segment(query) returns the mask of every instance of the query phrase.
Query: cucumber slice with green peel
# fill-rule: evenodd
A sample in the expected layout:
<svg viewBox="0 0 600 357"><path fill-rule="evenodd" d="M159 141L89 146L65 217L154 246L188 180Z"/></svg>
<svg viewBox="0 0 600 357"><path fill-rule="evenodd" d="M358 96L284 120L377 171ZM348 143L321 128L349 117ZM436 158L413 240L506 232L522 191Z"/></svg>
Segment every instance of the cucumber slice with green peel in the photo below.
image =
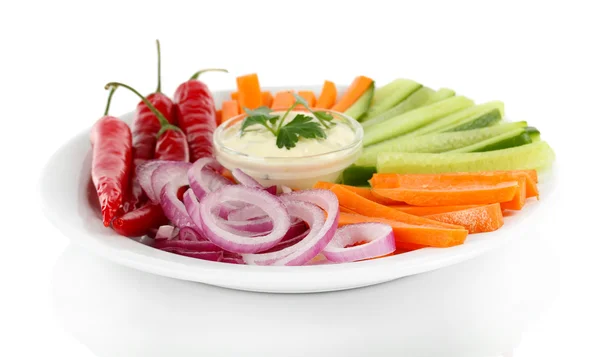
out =
<svg viewBox="0 0 600 357"><path fill-rule="evenodd" d="M373 166L368 167L366 166L359 166L353 165L344 170L342 177L342 183L346 185L357 186L369 186L368 180L372 178L373 174L376 173L376 168Z"/></svg>
<svg viewBox="0 0 600 357"><path fill-rule="evenodd" d="M455 131L456 128L465 127L470 123L477 122L483 127L488 126L489 125L481 125L484 123L489 124L500 121L504 114L504 104L498 101L494 101L474 106L454 113L438 120L428 125L418 129L407 135L412 136L418 136L433 133L437 133L451 131ZM467 127L460 130L469 130ZM471 129L475 129L478 127L473 127Z"/></svg>
<svg viewBox="0 0 600 357"><path fill-rule="evenodd" d="M540 141L541 137L541 133L540 132L537 128L533 127L526 127L525 129L528 135L529 135L533 142L537 142Z"/></svg>
<svg viewBox="0 0 600 357"><path fill-rule="evenodd" d="M374 82L352 106L345 111L344 114L353 118L360 122L362 116L363 117L369 109L371 105L375 89Z"/></svg>
<svg viewBox="0 0 600 357"><path fill-rule="evenodd" d="M456 96L416 109L392 118L371 127L365 133L363 140L364 147L401 135L408 133L433 122L440 118L444 117L473 105L473 101L463 96Z"/></svg>
<svg viewBox="0 0 600 357"><path fill-rule="evenodd" d="M377 173L384 173L418 174L453 172L469 172L503 170L520 170L535 169L540 170L548 168L554 160L555 153L545 140L539 142L506 149L485 152L469 153L379 153L377 161Z"/></svg>
<svg viewBox="0 0 600 357"><path fill-rule="evenodd" d="M527 126L527 122L523 122L505 123L490 127L458 132L438 133L434 133L416 137L403 136L388 140L365 148L360 158L356 161L355 165L372 166L376 165L378 154L383 152L432 153L438 153L450 151L471 145L517 129L524 128Z"/></svg>
<svg viewBox="0 0 600 357"><path fill-rule="evenodd" d="M389 119L425 105L430 104L437 98L436 94L437 92L427 87L421 87L397 105L383 113L375 117L369 118L364 121L362 125L365 130L376 124L380 123Z"/></svg>
<svg viewBox="0 0 600 357"><path fill-rule="evenodd" d="M381 88L375 90L372 104L367 113L364 120L375 117L383 113L397 105L418 89L422 87L422 85L414 81L407 79L397 79Z"/></svg>
<svg viewBox="0 0 600 357"><path fill-rule="evenodd" d="M496 109L488 113L487 113L476 119L471 121L465 121L465 122L445 131L448 132L455 132L480 128L486 127L494 125L498 123L502 120L502 115L500 111Z"/></svg>
<svg viewBox="0 0 600 357"><path fill-rule="evenodd" d="M369 119L363 123L363 127L366 131L370 127L394 117L424 106L429 105L454 96L455 92L452 90L447 88L443 88L437 91L433 91L432 89L426 87L422 87L394 107L383 113L375 117Z"/></svg>
<svg viewBox="0 0 600 357"><path fill-rule="evenodd" d="M532 143L532 141L525 128L520 128L505 133L474 144L450 151L451 152L463 153L470 152L482 152L498 150L524 145Z"/></svg>

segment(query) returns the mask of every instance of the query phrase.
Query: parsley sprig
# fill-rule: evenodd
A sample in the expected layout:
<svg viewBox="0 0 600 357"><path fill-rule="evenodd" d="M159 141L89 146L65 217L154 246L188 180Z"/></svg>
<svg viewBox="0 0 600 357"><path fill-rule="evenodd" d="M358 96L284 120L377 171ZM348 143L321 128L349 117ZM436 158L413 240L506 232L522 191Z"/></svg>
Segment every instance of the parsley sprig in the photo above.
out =
<svg viewBox="0 0 600 357"><path fill-rule="evenodd" d="M315 111L311 110L308 104L303 98L293 92L296 101L286 111L281 117L273 114L270 108L262 106L253 110L244 107L247 116L242 123L241 128L241 136L250 130L248 128L254 125L260 125L264 127L276 137L276 144L278 148L284 148L289 149L294 148L301 137L308 139L326 139L327 135L325 131L335 125L332 115L324 111ZM317 121L313 121L313 117L303 114L298 114L290 121L284 125L285 120L291 111L298 105L304 106L307 110L313 114Z"/></svg>

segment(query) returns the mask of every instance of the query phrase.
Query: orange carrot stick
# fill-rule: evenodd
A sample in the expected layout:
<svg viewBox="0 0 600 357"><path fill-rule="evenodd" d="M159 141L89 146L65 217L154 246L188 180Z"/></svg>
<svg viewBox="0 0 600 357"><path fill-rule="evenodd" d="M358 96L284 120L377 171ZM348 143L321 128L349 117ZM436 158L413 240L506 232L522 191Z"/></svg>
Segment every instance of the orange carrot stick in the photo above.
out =
<svg viewBox="0 0 600 357"><path fill-rule="evenodd" d="M311 108L315 106L316 101L316 97L314 93L315 92L304 90L300 91L298 91L298 95L304 99Z"/></svg>
<svg viewBox="0 0 600 357"><path fill-rule="evenodd" d="M352 83L348 89L341 98L331 109L335 111L342 112L346 111L353 104L366 92L373 82L373 79L363 76L358 76Z"/></svg>
<svg viewBox="0 0 600 357"><path fill-rule="evenodd" d="M264 91L261 93L262 97L262 105L264 106L271 107L273 101L273 97L270 91Z"/></svg>
<svg viewBox="0 0 600 357"><path fill-rule="evenodd" d="M500 204L496 203L490 205L480 206L468 209L425 216L426 217L438 221L462 226L470 232L468 233L478 233L494 231L502 227L504 223Z"/></svg>
<svg viewBox="0 0 600 357"><path fill-rule="evenodd" d="M222 104L222 121L225 121L229 119L239 115L239 113L240 115L238 102L235 100L232 100L228 101L224 101Z"/></svg>
<svg viewBox="0 0 600 357"><path fill-rule="evenodd" d="M238 98L241 108L256 109L262 105L262 97L260 85L259 80L256 73L237 77L237 86L239 94Z"/></svg>
<svg viewBox="0 0 600 357"><path fill-rule="evenodd" d="M443 206L430 206L432 207L423 206L397 205L389 207L402 211L406 213L411 214L418 216L425 216L456 211L478 207L481 205L465 205Z"/></svg>
<svg viewBox="0 0 600 357"><path fill-rule="evenodd" d="M398 204L398 202L388 199L384 197L380 198L373 195L372 190L365 188L338 184L341 186L369 200L385 205L394 204ZM312 188L319 189L330 189L336 184L328 182L318 181Z"/></svg>
<svg viewBox="0 0 600 357"><path fill-rule="evenodd" d="M365 216L389 219L404 223L421 226L431 226L439 228L456 229L462 230L462 227L434 221L426 218L408 214L380 204L365 198L355 193L340 185L334 185L331 190L338 198L340 205Z"/></svg>
<svg viewBox="0 0 600 357"><path fill-rule="evenodd" d="M431 226L423 226L408 224L394 220L377 217L373 217L355 214L350 214L341 212L339 216L338 226L342 226L350 224L370 222L375 222L388 224L392 227L395 237L397 249L407 248L418 249L424 246L437 247L448 247L458 245L463 243L467 235L467 231L460 227L456 229L450 229Z"/></svg>
<svg viewBox="0 0 600 357"><path fill-rule="evenodd" d="M293 105L295 101L295 97L293 96L292 91L280 91L275 94L271 107L273 109L287 109Z"/></svg>
<svg viewBox="0 0 600 357"><path fill-rule="evenodd" d="M326 109L330 109L334 104L337 98L337 89L334 83L330 81L326 80L323 85L322 90L317 101L315 105L316 108Z"/></svg>
<svg viewBox="0 0 600 357"><path fill-rule="evenodd" d="M472 173L468 172L433 174L374 174L369 182L373 188L398 188L407 185L413 186L418 185L432 187L447 187L468 182L484 184L518 180L519 176L526 178L526 187L527 197L537 197L539 193L536 185L537 181L537 174L535 170L522 170L518 171L499 171L477 172Z"/></svg>
<svg viewBox="0 0 600 357"><path fill-rule="evenodd" d="M238 101L239 99L239 92L235 91L236 92L232 92L230 96L231 96L231 100L235 100Z"/></svg>
<svg viewBox="0 0 600 357"><path fill-rule="evenodd" d="M349 209L342 206L339 207L340 211L340 212L352 214L356 214L357 213Z"/></svg>
<svg viewBox="0 0 600 357"><path fill-rule="evenodd" d="M516 180L494 184L483 185L475 184L465 184L448 187L425 188L416 186L390 189L374 189L373 192L385 197L398 201L404 202L410 205L423 206L437 206L498 203L512 201L519 188L519 184Z"/></svg>

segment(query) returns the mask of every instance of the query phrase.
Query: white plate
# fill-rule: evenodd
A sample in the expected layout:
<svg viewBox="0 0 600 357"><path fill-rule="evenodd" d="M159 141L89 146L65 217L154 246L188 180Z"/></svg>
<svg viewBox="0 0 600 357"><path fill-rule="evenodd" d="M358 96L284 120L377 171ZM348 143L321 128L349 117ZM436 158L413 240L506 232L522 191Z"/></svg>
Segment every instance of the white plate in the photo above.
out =
<svg viewBox="0 0 600 357"><path fill-rule="evenodd" d="M88 130L71 139L52 156L44 170L40 181L43 209L46 216L58 229L74 243L110 260L140 270L169 277L236 289L264 292L291 293L319 292L349 289L381 283L407 276L437 269L467 260L497 247L513 238L531 233L535 226L543 223L544 216L539 208L542 202L532 201L518 214L506 218L504 227L498 231L484 234L470 235L464 245L448 248L428 248L381 259L344 264L292 267L244 266L199 260L177 255L154 249L135 240L122 237L102 225L101 219L89 203L88 197L95 194L90 183L91 154ZM540 194L546 198L556 184L556 169L553 173L540 177ZM214 92L216 104L229 97L229 92ZM121 117L130 124L132 117L132 112ZM319 92L319 87L302 87ZM269 88L274 91L285 88Z"/></svg>

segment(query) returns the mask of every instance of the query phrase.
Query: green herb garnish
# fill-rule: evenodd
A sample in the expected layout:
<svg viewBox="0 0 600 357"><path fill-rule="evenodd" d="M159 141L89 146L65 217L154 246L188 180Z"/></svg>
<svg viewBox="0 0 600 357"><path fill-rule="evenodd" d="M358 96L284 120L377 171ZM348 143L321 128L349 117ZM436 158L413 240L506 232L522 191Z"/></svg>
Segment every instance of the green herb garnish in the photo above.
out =
<svg viewBox="0 0 600 357"><path fill-rule="evenodd" d="M264 127L276 137L276 144L279 149L284 147L289 150L294 147L301 137L308 139L324 139L328 137L325 131L334 125L332 114L322 111L312 111L309 107L308 103L301 97L294 93L293 94L296 100L292 105L281 117L273 114L270 108L263 106L253 110L247 108L243 108L247 115L241 126L241 135L248 131L247 128L257 124ZM288 124L282 125L292 109L301 104L316 117L317 121L313 121L312 117L302 114L297 114Z"/></svg>

